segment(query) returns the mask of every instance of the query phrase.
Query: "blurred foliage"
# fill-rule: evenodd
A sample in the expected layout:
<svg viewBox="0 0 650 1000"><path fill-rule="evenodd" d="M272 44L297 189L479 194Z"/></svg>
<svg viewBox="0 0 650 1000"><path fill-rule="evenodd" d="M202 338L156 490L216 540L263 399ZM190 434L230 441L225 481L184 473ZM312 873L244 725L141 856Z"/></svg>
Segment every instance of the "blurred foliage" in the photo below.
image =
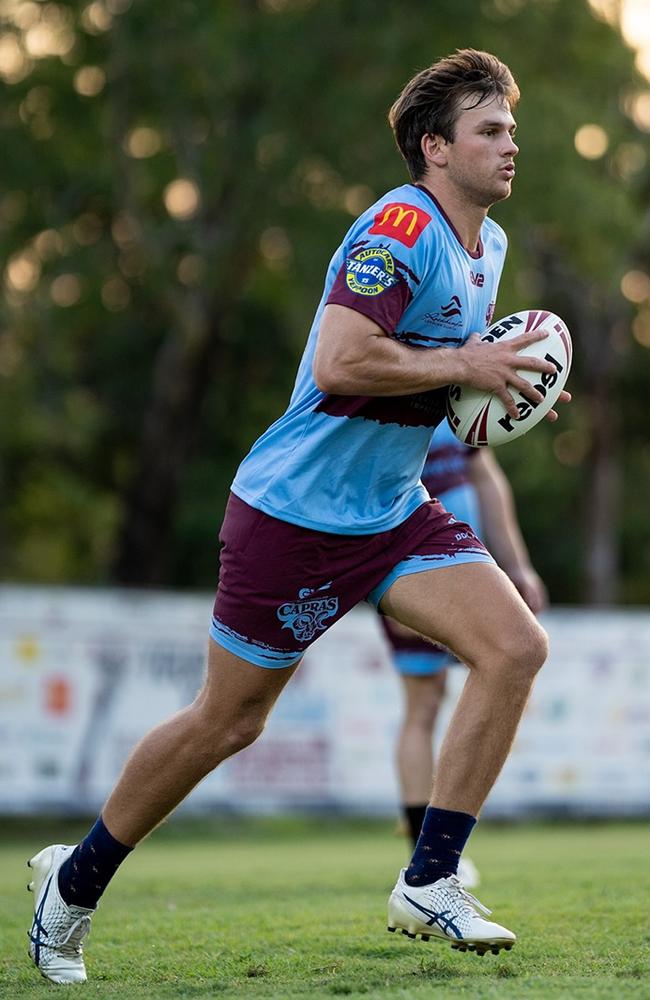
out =
<svg viewBox="0 0 650 1000"><path fill-rule="evenodd" d="M644 421L650 374L650 320L636 341L630 331L649 304L632 307L620 294L621 277L632 268L647 268L648 141L629 115L633 94L647 89L616 29L596 18L585 0L415 0L408 6L334 0L182 0L174 5L146 0L91 0L90 4L3 0L0 4L0 119L4 132L0 203L0 243L4 265L4 297L0 305L0 554L4 579L52 582L117 582L212 588L216 581L218 530L234 468L254 439L285 407L329 258L356 214L407 176L385 121L386 111L407 78L442 54L469 45L494 51L511 66L522 88L518 137L521 150L514 196L492 212L509 233L511 248L496 314L538 305L557 310L567 321L577 342L572 405L557 428L543 426L498 453L512 480L530 550L556 601L650 600L650 534L645 513L650 456ZM586 123L604 129L608 150L592 160L577 154L573 136Z"/></svg>

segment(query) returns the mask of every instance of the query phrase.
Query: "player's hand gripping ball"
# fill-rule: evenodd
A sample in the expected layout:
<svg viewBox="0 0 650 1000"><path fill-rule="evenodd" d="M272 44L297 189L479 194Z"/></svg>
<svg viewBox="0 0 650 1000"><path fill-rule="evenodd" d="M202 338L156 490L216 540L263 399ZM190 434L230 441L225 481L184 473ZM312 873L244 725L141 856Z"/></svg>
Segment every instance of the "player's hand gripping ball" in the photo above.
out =
<svg viewBox="0 0 650 1000"><path fill-rule="evenodd" d="M524 310L510 315L491 325L481 337L482 341L491 342L508 340L526 332L541 329L548 333L548 337L520 350L520 355L531 355L552 362L557 370L553 373L541 373L521 370L517 372L545 397L541 402L535 403L522 392L511 389L520 416L518 420L509 414L499 398L486 391L458 385L450 386L447 399L447 418L456 436L470 446L495 446L520 437L541 421L553 406L564 387L570 370L572 355L572 342L567 326L556 314L541 310Z"/></svg>

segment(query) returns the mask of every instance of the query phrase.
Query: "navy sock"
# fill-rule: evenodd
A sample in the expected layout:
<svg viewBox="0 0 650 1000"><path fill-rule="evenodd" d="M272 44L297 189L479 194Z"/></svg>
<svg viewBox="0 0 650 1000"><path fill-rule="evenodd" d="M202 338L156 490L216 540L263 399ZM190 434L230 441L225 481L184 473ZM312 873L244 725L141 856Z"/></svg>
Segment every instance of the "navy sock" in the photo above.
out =
<svg viewBox="0 0 650 1000"><path fill-rule="evenodd" d="M102 894L121 863L133 849L122 844L111 835L100 816L91 830L60 868L58 878L59 890L62 898L67 904L90 908L95 908Z"/></svg>
<svg viewBox="0 0 650 1000"><path fill-rule="evenodd" d="M407 824L410 837L414 849L417 844L427 808L427 803L420 805L403 805L402 809L404 818Z"/></svg>
<svg viewBox="0 0 650 1000"><path fill-rule="evenodd" d="M466 813L435 808L431 806L427 808L420 835L412 859L405 876L407 884L417 886L430 884L439 879L457 873L458 865L463 850L477 819Z"/></svg>

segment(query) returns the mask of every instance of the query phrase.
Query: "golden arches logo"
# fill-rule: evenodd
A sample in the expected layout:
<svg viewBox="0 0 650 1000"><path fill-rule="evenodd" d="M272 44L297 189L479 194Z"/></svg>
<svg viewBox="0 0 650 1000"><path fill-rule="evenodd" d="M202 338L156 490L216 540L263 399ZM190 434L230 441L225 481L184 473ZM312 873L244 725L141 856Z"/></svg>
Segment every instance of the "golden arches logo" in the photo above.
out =
<svg viewBox="0 0 650 1000"><path fill-rule="evenodd" d="M422 232L431 220L431 216L423 210L412 205L401 203L390 203L381 209L374 218L373 226L369 229L369 233L385 235L397 240L409 248L413 247Z"/></svg>
<svg viewBox="0 0 650 1000"><path fill-rule="evenodd" d="M398 205L394 205L385 211L378 225L386 225L393 216L391 224L394 228L398 228L407 217L411 219L405 230L406 235L411 236L418 220L418 214L414 208L406 209Z"/></svg>

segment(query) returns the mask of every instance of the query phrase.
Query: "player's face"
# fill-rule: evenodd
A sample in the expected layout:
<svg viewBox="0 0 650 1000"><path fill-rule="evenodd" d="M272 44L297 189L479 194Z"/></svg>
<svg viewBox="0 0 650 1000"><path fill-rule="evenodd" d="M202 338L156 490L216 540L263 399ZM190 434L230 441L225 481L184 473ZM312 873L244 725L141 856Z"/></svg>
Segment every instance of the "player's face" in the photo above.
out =
<svg viewBox="0 0 650 1000"><path fill-rule="evenodd" d="M469 201L486 209L494 203L509 197L515 172L514 159L519 149L514 140L516 124L506 101L496 98L476 107L470 107L475 102L470 96L462 105L456 122L453 142L445 144L447 177Z"/></svg>

